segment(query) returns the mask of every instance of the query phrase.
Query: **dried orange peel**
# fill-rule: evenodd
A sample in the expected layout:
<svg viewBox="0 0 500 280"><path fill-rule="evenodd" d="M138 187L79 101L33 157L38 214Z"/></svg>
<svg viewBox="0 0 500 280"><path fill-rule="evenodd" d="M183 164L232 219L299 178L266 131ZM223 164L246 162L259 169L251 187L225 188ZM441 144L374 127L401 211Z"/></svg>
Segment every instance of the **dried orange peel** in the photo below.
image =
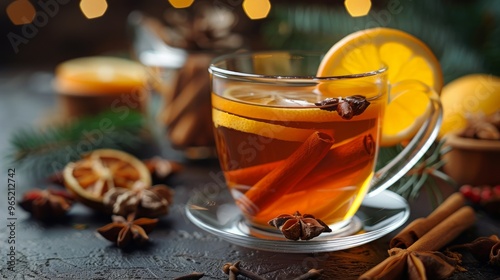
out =
<svg viewBox="0 0 500 280"><path fill-rule="evenodd" d="M150 187L152 183L150 173L144 163L135 157L125 152L111 149L99 149L86 154L79 160L75 162L68 163L63 171L63 176L65 187L74 194L77 200L89 207L96 210L104 210L103 201L103 195L109 190L113 188L123 188L130 189L137 186Z"/></svg>

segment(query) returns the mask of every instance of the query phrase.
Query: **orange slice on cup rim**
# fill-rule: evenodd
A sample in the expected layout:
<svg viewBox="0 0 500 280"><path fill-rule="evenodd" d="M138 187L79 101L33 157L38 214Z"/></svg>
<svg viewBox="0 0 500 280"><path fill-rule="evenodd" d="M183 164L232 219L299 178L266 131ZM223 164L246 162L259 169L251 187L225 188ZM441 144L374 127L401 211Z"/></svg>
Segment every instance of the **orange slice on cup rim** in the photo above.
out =
<svg viewBox="0 0 500 280"><path fill-rule="evenodd" d="M106 192L113 188L122 188L131 189L136 186L151 187L151 176L149 171L144 163L135 157L125 152L112 149L99 149L86 154L78 161L68 163L63 171L63 176L65 187L75 195L76 199L86 206L96 210L104 211L103 196Z"/></svg>
<svg viewBox="0 0 500 280"><path fill-rule="evenodd" d="M423 99L424 95L421 90L421 85L415 81L425 84L439 94L443 85L443 77L439 62L428 46L416 37L400 30L385 28L373 28L356 32L347 36L334 45L327 53L320 64L317 74L320 77L350 75L371 72L378 70L384 66L388 68L387 73L392 95L398 94L387 106L382 127L381 146L392 146L411 139L422 124L428 112L428 100Z"/></svg>

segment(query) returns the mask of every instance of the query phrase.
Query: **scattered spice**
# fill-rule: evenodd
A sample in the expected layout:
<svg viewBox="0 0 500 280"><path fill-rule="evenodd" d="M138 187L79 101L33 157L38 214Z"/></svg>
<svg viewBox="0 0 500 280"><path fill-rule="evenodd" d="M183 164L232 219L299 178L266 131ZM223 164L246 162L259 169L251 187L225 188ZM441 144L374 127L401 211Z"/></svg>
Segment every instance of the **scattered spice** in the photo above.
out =
<svg viewBox="0 0 500 280"><path fill-rule="evenodd" d="M73 197L67 192L63 190L58 190L48 189L44 190L38 189L35 189L25 192L19 204L24 210L32 214L34 218L45 221L54 220L64 217L71 207L73 203Z"/></svg>
<svg viewBox="0 0 500 280"><path fill-rule="evenodd" d="M315 268L311 269L307 272L306 273L299 276L293 279L294 280L302 280L315 279L319 278L322 274L323 273L323 269L313 269Z"/></svg>
<svg viewBox="0 0 500 280"><path fill-rule="evenodd" d="M448 277L457 269L460 262L459 255L447 256L442 253L437 251L456 237L464 230L474 224L475 220L475 214L473 209L467 205L452 214L430 230L412 244L407 249L395 248L390 249L388 258L359 277L359 279L402 279L406 277L410 279L443 279Z"/></svg>
<svg viewBox="0 0 500 280"><path fill-rule="evenodd" d="M500 238L496 235L492 235L488 237L480 237L469 243L457 245L452 246L448 248L448 251L453 251L462 249L466 249L478 260L482 262L487 262L492 265L500 266Z"/></svg>
<svg viewBox="0 0 500 280"><path fill-rule="evenodd" d="M302 215L297 210L293 215L285 214L281 215L269 221L269 225L273 226L279 229L286 238L292 240L309 240L320 235L321 233L326 232L331 232L331 230L324 222L310 214L306 214Z"/></svg>
<svg viewBox="0 0 500 280"><path fill-rule="evenodd" d="M162 157L157 156L152 158L143 161L146 166L150 172L153 178L159 181L163 181L171 175L175 174L179 172L183 169L183 166L179 163L162 158Z"/></svg>
<svg viewBox="0 0 500 280"><path fill-rule="evenodd" d="M498 110L492 114L487 116L483 114L476 114L467 116L467 124L465 128L460 135L461 137L477 139L488 140L500 140L500 110Z"/></svg>
<svg viewBox="0 0 500 280"><path fill-rule="evenodd" d="M233 264L229 263L224 264L222 271L226 274L230 276L230 279L234 278L235 279L240 274L252 280L264 280L266 279L262 277L253 272L244 269L240 267L240 261L238 261Z"/></svg>
<svg viewBox="0 0 500 280"><path fill-rule="evenodd" d="M173 201L173 190L165 185L157 185L147 188L139 182L132 189L118 188L114 188L105 193L103 199L103 203L106 208L110 209L113 214L117 215L126 216L132 213L135 213L136 217L148 217L152 218L162 216L168 214L168 210Z"/></svg>
<svg viewBox="0 0 500 280"><path fill-rule="evenodd" d="M192 273L175 278L174 280L196 280L200 279L205 275L204 273L194 272Z"/></svg>
<svg viewBox="0 0 500 280"><path fill-rule="evenodd" d="M364 96L358 95L355 95L343 98L342 97L336 98L327 98L319 102L315 103L316 106L320 106L320 109L330 111L337 111L338 115L344 119L349 120L354 116L362 114L370 104Z"/></svg>
<svg viewBox="0 0 500 280"><path fill-rule="evenodd" d="M239 260L233 264L229 263L224 264L222 270L225 274L229 275L229 279L237 279L237 276L240 275L244 276L252 280L264 280L266 279L251 271L241 268ZM297 277L293 278L293 280L301 280L316 279L320 277L323 273L323 269L316 269L312 268L307 272Z"/></svg>
<svg viewBox="0 0 500 280"><path fill-rule="evenodd" d="M148 234L153 230L157 223L159 219L155 219L143 218L135 219L135 215L131 214L125 219L125 218L121 216L113 215L112 218L113 222L102 227L96 231L108 240L116 243L118 247L123 248L132 243L137 243L141 244L149 240Z"/></svg>

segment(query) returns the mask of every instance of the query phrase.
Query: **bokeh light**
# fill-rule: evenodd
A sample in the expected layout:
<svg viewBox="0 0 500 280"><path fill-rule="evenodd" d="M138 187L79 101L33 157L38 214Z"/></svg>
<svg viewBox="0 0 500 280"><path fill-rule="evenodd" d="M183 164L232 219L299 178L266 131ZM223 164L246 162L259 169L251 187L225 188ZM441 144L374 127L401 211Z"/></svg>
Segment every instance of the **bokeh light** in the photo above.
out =
<svg viewBox="0 0 500 280"><path fill-rule="evenodd" d="M80 4L80 8L83 14L89 19L101 17L106 11L108 7L106 0L81 0Z"/></svg>
<svg viewBox="0 0 500 280"><path fill-rule="evenodd" d="M271 4L269 0L244 0L243 4L243 8L248 17L253 20L256 19L261 19L266 18L269 13L271 8Z"/></svg>
<svg viewBox="0 0 500 280"><path fill-rule="evenodd" d="M28 24L32 22L36 15L36 11L33 5L27 0L16 0L9 4L6 9L6 13L13 24L18 25Z"/></svg>
<svg viewBox="0 0 500 280"><path fill-rule="evenodd" d="M353 17L355 17L366 16L369 12L371 8L371 0L345 0L344 4L349 14Z"/></svg>
<svg viewBox="0 0 500 280"><path fill-rule="evenodd" d="M194 0L168 0L171 5L176 8L185 8L189 7L193 4Z"/></svg>

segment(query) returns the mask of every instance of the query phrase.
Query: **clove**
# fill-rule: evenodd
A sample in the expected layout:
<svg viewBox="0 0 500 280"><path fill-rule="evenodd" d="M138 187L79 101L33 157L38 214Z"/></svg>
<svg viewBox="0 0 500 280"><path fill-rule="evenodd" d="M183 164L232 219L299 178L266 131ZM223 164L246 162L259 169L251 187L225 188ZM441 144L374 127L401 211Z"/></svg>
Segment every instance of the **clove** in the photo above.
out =
<svg viewBox="0 0 500 280"><path fill-rule="evenodd" d="M322 275L323 269L313 269L315 268L311 269L307 272L306 273L299 276L293 279L294 280L300 280L315 279L319 278Z"/></svg>
<svg viewBox="0 0 500 280"><path fill-rule="evenodd" d="M224 264L223 269L222 269L224 273L229 275L230 279L236 279L237 274L238 275L242 275L252 280L264 280L266 279L258 275L253 272L240 268L240 261L238 261L233 264L229 263ZM231 278L233 273L234 277L235 278Z"/></svg>
<svg viewBox="0 0 500 280"><path fill-rule="evenodd" d="M196 280L201 279L204 275L204 273L195 272L182 276L176 278L173 280Z"/></svg>

